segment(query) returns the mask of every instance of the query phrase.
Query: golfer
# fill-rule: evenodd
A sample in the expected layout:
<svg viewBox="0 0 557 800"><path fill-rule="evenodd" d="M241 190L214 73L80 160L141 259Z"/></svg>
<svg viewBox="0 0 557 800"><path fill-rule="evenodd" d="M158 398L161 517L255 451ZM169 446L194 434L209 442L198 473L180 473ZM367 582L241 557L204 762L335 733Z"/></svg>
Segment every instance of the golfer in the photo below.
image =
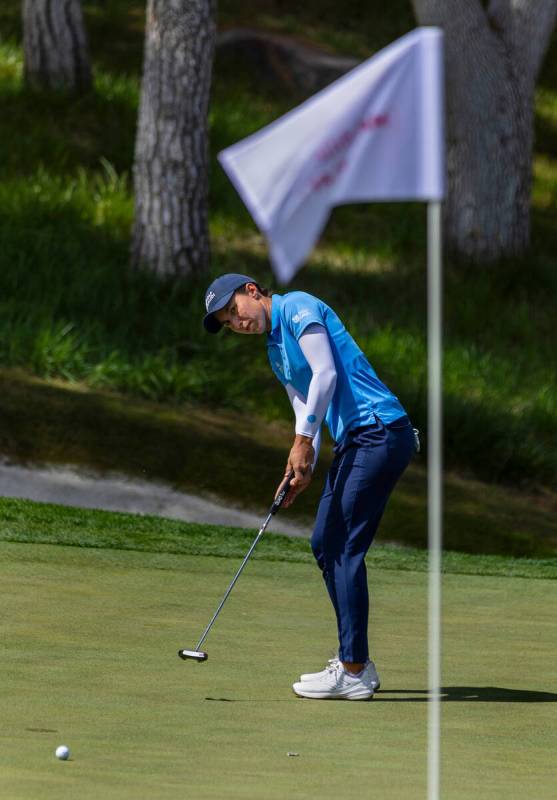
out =
<svg viewBox="0 0 557 800"><path fill-rule="evenodd" d="M319 699L367 700L381 684L368 649L368 626L369 604L365 559L392 490L408 464L416 446L414 430L399 400L382 382L335 312L320 299L301 291L272 295L248 275L226 274L214 280L206 292L204 326L209 333L217 333L224 327L241 334L266 334L269 361L274 372L287 391L295 416L295 436L288 458L285 475L294 474L283 507L291 505L297 495L309 486L318 455L321 423L325 420L335 444L334 457L319 504L311 545L336 614L339 644L338 655L320 672L302 675L292 688L298 696Z"/></svg>

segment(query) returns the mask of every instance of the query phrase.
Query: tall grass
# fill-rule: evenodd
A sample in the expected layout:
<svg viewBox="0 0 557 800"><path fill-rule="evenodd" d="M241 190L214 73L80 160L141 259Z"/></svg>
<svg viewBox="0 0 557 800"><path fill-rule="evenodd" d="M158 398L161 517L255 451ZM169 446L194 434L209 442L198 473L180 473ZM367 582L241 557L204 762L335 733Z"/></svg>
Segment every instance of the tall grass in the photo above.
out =
<svg viewBox="0 0 557 800"><path fill-rule="evenodd" d="M130 179L139 86L138 72L110 66L110 59L137 65L137 51L126 38L126 48L116 56L106 44L96 69L94 91L78 100L59 93L33 93L22 86L21 51L15 41L0 44L0 102L9 112L0 115L4 178L0 186L0 365L23 367L40 376L62 378L170 403L189 401L256 412L269 419L290 416L287 400L267 368L264 341L228 335L206 337L201 331L205 282L171 283L127 268L133 202ZM484 269L446 264L444 369L448 465L484 478L523 484L556 482L557 474L557 388L554 337L557 238L551 221L557 206L557 159L550 149L557 129L557 93L545 88L540 91L538 129L542 150L536 160L534 195L534 248L529 258ZM294 287L315 293L336 308L385 381L396 391L418 427L426 427L425 209L415 204L386 204L337 209L309 265L299 274ZM214 158L211 185L212 276L224 271L246 271L268 286L272 282L263 242ZM294 101L272 87L255 86L252 75L231 74L217 63L210 120L213 153L276 117ZM101 10L91 7L89 21L101 20Z"/></svg>

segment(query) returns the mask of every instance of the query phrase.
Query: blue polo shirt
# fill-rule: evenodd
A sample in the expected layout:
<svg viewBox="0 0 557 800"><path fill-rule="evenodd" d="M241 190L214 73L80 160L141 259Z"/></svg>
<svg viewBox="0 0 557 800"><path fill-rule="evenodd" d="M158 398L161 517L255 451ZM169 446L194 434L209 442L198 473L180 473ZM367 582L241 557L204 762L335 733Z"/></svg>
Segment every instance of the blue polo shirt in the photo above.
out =
<svg viewBox="0 0 557 800"><path fill-rule="evenodd" d="M326 413L325 420L334 441L340 443L350 430L374 423L376 414L386 425L407 414L399 400L379 379L373 368L333 310L319 299L305 292L296 291L281 295L272 295L271 330L267 337L268 357L274 373L283 385L290 384L303 395L307 397L312 371L298 343L300 336L310 324L320 324L326 329L337 372L337 380L335 390Z"/></svg>

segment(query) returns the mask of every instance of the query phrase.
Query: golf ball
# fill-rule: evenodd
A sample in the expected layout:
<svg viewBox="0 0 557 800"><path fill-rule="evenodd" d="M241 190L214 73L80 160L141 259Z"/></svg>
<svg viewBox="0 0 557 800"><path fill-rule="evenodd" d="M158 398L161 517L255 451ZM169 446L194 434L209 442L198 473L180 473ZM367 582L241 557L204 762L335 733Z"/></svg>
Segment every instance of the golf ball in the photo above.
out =
<svg viewBox="0 0 557 800"><path fill-rule="evenodd" d="M55 754L58 759L62 760L66 760L69 758L70 752L69 748L65 745L61 745L56 748Z"/></svg>

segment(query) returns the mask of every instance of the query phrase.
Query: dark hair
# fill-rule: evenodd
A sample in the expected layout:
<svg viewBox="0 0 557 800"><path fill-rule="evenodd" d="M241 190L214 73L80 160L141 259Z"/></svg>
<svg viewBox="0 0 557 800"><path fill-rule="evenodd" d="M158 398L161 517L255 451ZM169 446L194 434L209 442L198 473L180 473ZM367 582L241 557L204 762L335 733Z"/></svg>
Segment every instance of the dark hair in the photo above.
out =
<svg viewBox="0 0 557 800"><path fill-rule="evenodd" d="M271 290L261 286L256 282L254 282L258 290L263 296L267 297L271 297L275 293ZM246 284L237 289L236 291L242 294L246 294Z"/></svg>

